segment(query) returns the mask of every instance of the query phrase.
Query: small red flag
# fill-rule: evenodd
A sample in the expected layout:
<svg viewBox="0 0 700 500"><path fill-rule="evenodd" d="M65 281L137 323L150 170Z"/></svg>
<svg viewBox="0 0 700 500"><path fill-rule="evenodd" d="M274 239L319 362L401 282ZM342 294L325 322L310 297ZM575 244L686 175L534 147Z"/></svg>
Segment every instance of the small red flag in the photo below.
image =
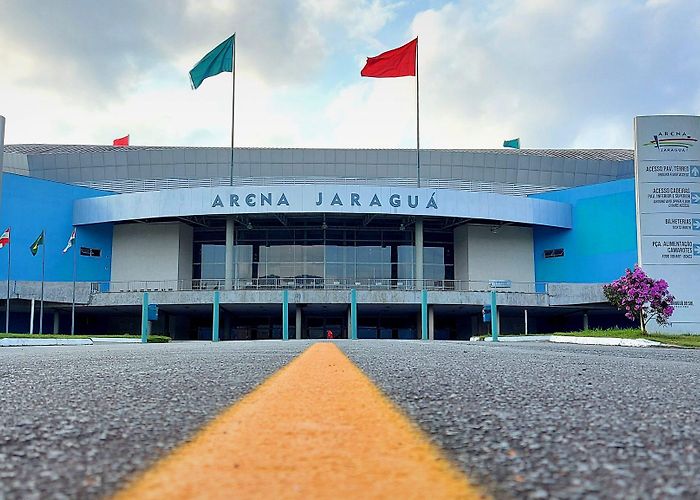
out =
<svg viewBox="0 0 700 500"><path fill-rule="evenodd" d="M114 139L113 144L113 146L129 146L129 135L128 135L121 138Z"/></svg>
<svg viewBox="0 0 700 500"><path fill-rule="evenodd" d="M391 77L416 76L416 58L418 37L403 46L383 53L377 56L368 58L365 66L361 72L361 76L368 77L384 78Z"/></svg>

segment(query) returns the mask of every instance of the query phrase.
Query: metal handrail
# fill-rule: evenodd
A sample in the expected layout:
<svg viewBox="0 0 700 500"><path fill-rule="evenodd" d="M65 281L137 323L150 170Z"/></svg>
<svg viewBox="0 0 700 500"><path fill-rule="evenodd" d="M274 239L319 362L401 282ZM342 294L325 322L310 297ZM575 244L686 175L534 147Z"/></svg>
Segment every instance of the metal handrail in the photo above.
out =
<svg viewBox="0 0 700 500"><path fill-rule="evenodd" d="M110 293L165 291L248 290L346 290L355 289L362 290L413 291L425 289L435 291L484 292L496 289L502 293L525 293L548 294L548 284L543 282L510 282L506 285L502 282L487 281L391 279L374 278L370 279L364 278L353 279L347 278L295 277L286 278L280 277L263 277L257 278L228 280L216 279L162 280L158 281L147 280L96 282L91 282L91 294Z"/></svg>

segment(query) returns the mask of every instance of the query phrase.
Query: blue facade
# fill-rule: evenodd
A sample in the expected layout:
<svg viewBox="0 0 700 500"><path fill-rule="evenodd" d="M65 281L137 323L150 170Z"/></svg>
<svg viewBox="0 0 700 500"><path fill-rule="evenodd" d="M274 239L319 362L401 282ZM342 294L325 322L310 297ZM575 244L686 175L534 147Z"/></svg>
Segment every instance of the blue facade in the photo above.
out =
<svg viewBox="0 0 700 500"><path fill-rule="evenodd" d="M73 281L73 258L72 251L62 254L72 230L73 201L82 198L108 195L112 193L34 178L4 173L0 211L0 232L11 226L11 280L28 281L39 281L41 277L41 247L37 256L32 256L29 247L44 229L46 254L45 281ZM100 257L78 256L78 281L109 281L111 274L112 224L100 224L78 229L76 246L100 249ZM0 251L0 280L7 280L7 247Z"/></svg>
<svg viewBox="0 0 700 500"><path fill-rule="evenodd" d="M600 283L612 281L622 275L626 268L633 267L637 259L636 212L634 178L537 194L532 197L569 203L572 207L572 229L563 230L541 227L533 227L535 270L536 282ZM545 250L563 249L565 255L558 257L544 258Z"/></svg>

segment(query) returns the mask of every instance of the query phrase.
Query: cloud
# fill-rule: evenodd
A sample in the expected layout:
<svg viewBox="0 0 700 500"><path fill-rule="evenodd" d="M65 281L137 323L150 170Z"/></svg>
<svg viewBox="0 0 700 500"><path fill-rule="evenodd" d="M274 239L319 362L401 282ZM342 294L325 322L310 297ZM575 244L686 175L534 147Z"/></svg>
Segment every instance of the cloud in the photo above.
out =
<svg viewBox="0 0 700 500"><path fill-rule="evenodd" d="M224 127L219 126L221 116L230 110L230 83L222 84L221 78L208 80L198 93L190 93L187 73L197 60L235 30L237 34L238 121L248 125L240 128L241 139L261 144L296 141L298 125L291 125L298 114L292 88L303 94L310 83L316 82L333 45L329 40L368 35L382 27L393 5L377 0L355 3L352 9L342 1L329 10L328 5L306 1L266 0L259 2L219 0L123 0L109 5L91 0L22 1L0 0L0 37L3 41L0 62L5 69L0 84L1 107L8 120L8 141L67 142L104 142L116 128L132 130L135 140L196 143L208 137L215 144L226 145L230 118L223 117ZM177 114L177 125L162 118ZM358 30L358 24L367 25L368 16L372 16L372 25Z"/></svg>
<svg viewBox="0 0 700 500"><path fill-rule="evenodd" d="M413 147L415 143L415 79L364 79L357 76L366 57L420 35L421 144L425 147L467 148L498 147L503 139L520 136L525 147L631 147L633 116L640 114L700 112L700 76L700 5L680 0L517 0L424 2L433 8L418 8L415 3L385 0L266 0L258 2L217 0L123 0L108 10L103 2L83 0L45 2L0 0L0 36L4 46L1 52L0 113L7 115L7 142L104 142L129 131L137 144L229 144L231 75L208 79L196 93L189 90L186 73L204 53L235 30L238 43L236 129L237 144L250 146Z"/></svg>
<svg viewBox="0 0 700 500"><path fill-rule="evenodd" d="M467 0L416 13L405 39L419 34L419 66L421 89L421 141L427 147L498 147L505 138L520 136L525 147L632 147L632 118L639 114L699 112L700 43L695 35L700 24L700 6L677 0L661 2L591 0L584 2L573 0L503 0L481 4ZM415 122L414 91L409 87L392 87L384 80L365 80L361 92L354 83L340 92L328 111L341 109L345 112L332 114L337 133L328 140L341 143L351 130L368 142L386 147L412 144L416 133L403 124ZM390 126L385 117L391 116L403 134L399 138L381 128ZM399 97L405 100L403 107L393 104ZM376 118L368 121L371 109ZM397 92L389 99L386 92Z"/></svg>

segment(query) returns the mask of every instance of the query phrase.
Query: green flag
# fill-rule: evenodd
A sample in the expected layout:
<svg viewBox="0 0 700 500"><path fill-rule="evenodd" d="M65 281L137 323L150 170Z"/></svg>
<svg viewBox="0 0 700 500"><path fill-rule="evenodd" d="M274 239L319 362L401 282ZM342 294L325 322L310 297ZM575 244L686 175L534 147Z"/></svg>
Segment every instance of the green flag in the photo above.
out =
<svg viewBox="0 0 700 500"><path fill-rule="evenodd" d="M221 43L203 57L194 67L189 73L191 82L193 89L197 89L206 78L217 75L222 72L233 72L233 55L235 39L235 34Z"/></svg>
<svg viewBox="0 0 700 500"><path fill-rule="evenodd" d="M517 138L509 140L505 140L503 144L503 147L508 148L520 149L520 139L518 138Z"/></svg>
<svg viewBox="0 0 700 500"><path fill-rule="evenodd" d="M39 236L30 247L30 250L33 256L37 254L39 246L44 244L44 232L43 230Z"/></svg>

